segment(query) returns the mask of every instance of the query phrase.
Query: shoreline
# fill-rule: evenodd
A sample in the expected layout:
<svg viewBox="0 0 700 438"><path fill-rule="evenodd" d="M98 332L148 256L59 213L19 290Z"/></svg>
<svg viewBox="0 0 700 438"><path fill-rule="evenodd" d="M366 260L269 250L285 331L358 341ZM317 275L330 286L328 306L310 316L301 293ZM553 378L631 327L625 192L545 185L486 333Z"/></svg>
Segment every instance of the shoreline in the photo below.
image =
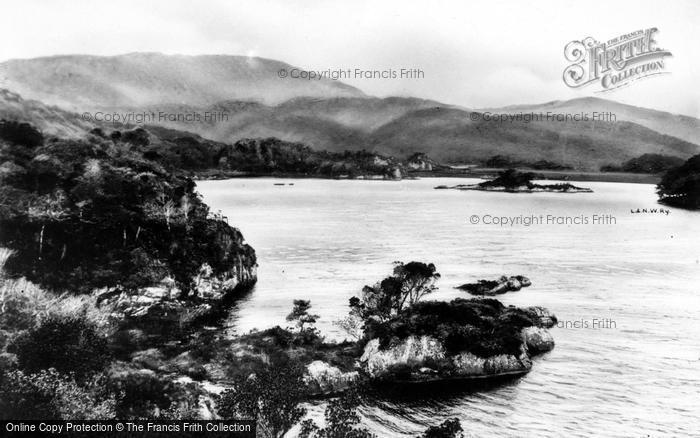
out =
<svg viewBox="0 0 700 438"><path fill-rule="evenodd" d="M648 184L657 184L661 179L661 175L649 174L614 172L601 172L566 170L537 170L516 167L515 170L520 171L534 172L543 175L545 180L577 181L588 182L606 182L625 183ZM473 168L463 172L449 171L415 172L410 172L409 176L423 177L476 178L489 178L494 177L505 169L501 168Z"/></svg>
<svg viewBox="0 0 700 438"><path fill-rule="evenodd" d="M188 175L195 181L207 181L246 178L310 179L345 180L370 181L396 181L435 178L460 178L483 179L494 177L504 169L496 168L479 168L464 172L438 171L422 171L410 172L401 179L384 178L380 176L346 177L331 177L307 174L265 173L249 172L238 172L209 174L205 172ZM658 184L662 178L658 175L648 174L613 172L557 171L553 170L544 171L518 168L519 171L532 171L543 175L545 180L551 180L571 182L600 182L646 184Z"/></svg>

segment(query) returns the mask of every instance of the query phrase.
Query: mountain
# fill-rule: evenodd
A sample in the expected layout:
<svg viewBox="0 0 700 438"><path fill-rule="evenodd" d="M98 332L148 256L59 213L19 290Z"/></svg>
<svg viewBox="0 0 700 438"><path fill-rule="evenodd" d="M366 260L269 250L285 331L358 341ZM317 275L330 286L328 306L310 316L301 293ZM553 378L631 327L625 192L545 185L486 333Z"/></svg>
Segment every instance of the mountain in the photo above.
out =
<svg viewBox="0 0 700 438"><path fill-rule="evenodd" d="M181 106L160 107L161 111L177 113L207 112L223 112L229 116L225 121L205 123L160 122L169 128L192 131L206 138L229 143L248 137L277 137L287 141L304 143L316 149L338 152L365 149L382 154L405 158L416 152L423 152L439 162L448 163L482 162L498 154L528 162L546 160L581 170L597 170L602 166L617 165L646 153L662 154L685 159L700 151L699 145L660 133L636 123L623 121L611 122L590 121L573 123L508 121L502 122L485 121L479 113L430 101L411 98L368 98L298 98L273 106L252 102L227 101L205 108Z"/></svg>
<svg viewBox="0 0 700 438"><path fill-rule="evenodd" d="M279 61L233 56L176 56L137 53L112 57L66 56L0 62L0 83L11 87L10 98L0 96L0 115L9 108L26 119L49 134L67 136L60 130L78 132L87 128L78 114L98 109L109 113L156 115L141 123L194 133L211 140L232 144L243 138L275 138L331 152L366 150L403 159L415 153L424 153L438 162L449 164L483 163L496 155L522 163L545 161L554 166L568 166L577 170L597 171L604 166L616 166L647 153L686 159L700 152L700 120L597 98L587 98L476 111L429 100L407 97L372 97L340 82L329 80L314 81L278 78L276 71L292 67ZM497 113L540 112L573 113L612 112L618 117L616 121L587 121L571 122L510 120L502 121L484 120L483 111ZM178 117L204 113L226 115L220 118L193 121ZM106 131L124 127L101 122ZM31 100L13 101L16 91ZM171 119L160 114L179 116Z"/></svg>
<svg viewBox="0 0 700 438"><path fill-rule="evenodd" d="M53 136L75 138L83 135L95 126L94 124L83 120L76 114L53 106L46 105L41 102L33 100L26 100L18 94L5 89L0 89L0 119L25 122L30 122L44 133Z"/></svg>
<svg viewBox="0 0 700 438"><path fill-rule="evenodd" d="M498 108L482 110L497 113L535 112L574 113L610 112L615 115L618 121L626 121L635 123L664 134L679 138L692 143L700 144L700 119L688 116L629 105L609 100L592 97L585 97L562 101L558 100L541 104L527 105L515 105Z"/></svg>
<svg viewBox="0 0 700 438"><path fill-rule="evenodd" d="M133 53L115 56L70 55L11 60L0 63L0 88L7 88L25 97L80 112L98 109L166 104L207 105L226 100L253 100L269 104L276 104L299 96L316 97L361 97L364 93L339 81L280 78L278 72L283 69L289 72L293 67L286 63L257 57L213 55L188 56L153 53Z"/></svg>

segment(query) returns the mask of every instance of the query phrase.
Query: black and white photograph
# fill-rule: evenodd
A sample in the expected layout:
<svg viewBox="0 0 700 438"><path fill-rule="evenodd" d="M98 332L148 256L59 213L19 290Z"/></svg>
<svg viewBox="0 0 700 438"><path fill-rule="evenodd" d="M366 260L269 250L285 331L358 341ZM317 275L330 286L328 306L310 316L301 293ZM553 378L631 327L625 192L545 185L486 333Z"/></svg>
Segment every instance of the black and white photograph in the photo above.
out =
<svg viewBox="0 0 700 438"><path fill-rule="evenodd" d="M120 0L4 0L0 6L0 437L485 438L573 437L655 438L700 437L700 2L689 0L492 0Z"/></svg>

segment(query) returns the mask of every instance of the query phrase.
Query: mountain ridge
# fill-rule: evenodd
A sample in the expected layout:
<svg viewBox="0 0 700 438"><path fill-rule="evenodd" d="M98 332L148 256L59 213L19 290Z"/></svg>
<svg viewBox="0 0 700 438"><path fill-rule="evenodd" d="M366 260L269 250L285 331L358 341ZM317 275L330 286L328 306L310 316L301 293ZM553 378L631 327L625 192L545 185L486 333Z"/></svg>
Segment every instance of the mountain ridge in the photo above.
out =
<svg viewBox="0 0 700 438"><path fill-rule="evenodd" d="M86 124L77 114L96 109L118 112L162 111L180 114L213 111L227 115L225 120L192 122L163 120L154 123L167 128L195 133L210 140L233 143L243 138L277 137L285 141L303 143L315 149L333 152L368 150L386 155L402 157L421 152L440 162L452 164L481 163L497 155L528 161L547 160L579 170L596 171L605 166L617 165L646 153L667 155L686 159L700 151L700 119L590 97L478 110L412 97L381 97L369 96L339 81L284 80L277 77L276 68L292 68L288 63L268 59L226 55L170 55L137 52L109 57L86 55L62 55L0 63L0 86L9 82L15 87L4 97L0 94L0 115L25 116L41 128L57 135L85 131ZM573 123L545 121L490 121L485 119L484 111L504 113L548 111L572 113L606 111L616 112L616 121L584 121ZM20 103L7 97L18 93L26 99Z"/></svg>

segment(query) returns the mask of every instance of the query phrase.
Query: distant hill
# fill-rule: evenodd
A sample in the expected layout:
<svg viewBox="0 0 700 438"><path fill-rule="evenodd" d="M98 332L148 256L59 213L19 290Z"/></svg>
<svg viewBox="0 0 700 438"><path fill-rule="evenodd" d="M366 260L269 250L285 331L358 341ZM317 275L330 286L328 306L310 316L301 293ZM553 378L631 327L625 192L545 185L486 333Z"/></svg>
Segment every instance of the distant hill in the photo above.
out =
<svg viewBox="0 0 700 438"><path fill-rule="evenodd" d="M320 96L325 98L338 96L357 97L364 95L361 91L338 81L279 78L279 69L292 69L290 65L283 62L254 57L218 55L185 56L154 53L133 53L115 56L71 55L12 60L0 63L0 87L17 92L28 99L37 99L47 104L56 105L79 112L96 109L163 104L209 105L223 100L252 100L274 105L299 96Z"/></svg>
<svg viewBox="0 0 700 438"><path fill-rule="evenodd" d="M374 98L336 80L310 81L278 78L277 70L291 67L279 61L233 56L174 56L140 53L110 57L66 56L0 62L0 82L13 91L0 96L0 110L20 115L49 134L65 136L86 129L79 113L99 109L112 112L140 112L147 111L183 114L210 112L226 113L226 120L189 122L164 120L145 122L176 130L195 133L205 138L230 144L245 138L275 138L332 152L365 150L404 159L415 153L425 153L437 162L448 164L485 163L494 156L515 162L546 162L553 166L563 166L578 170L596 171L605 166L618 166L644 154L657 154L685 159L700 152L700 120L597 98L587 98L476 111L429 100L407 97ZM502 113L527 112L585 113L611 111L617 116L617 122L484 121L483 111ZM28 100L19 101L16 91Z"/></svg>
<svg viewBox="0 0 700 438"><path fill-rule="evenodd" d="M688 116L629 105L609 100L592 97L585 97L562 101L554 101L541 104L527 105L516 105L484 110L499 113L526 112L543 112L572 113L585 112L590 114L594 111L601 112L608 111L616 115L618 121L629 121L647 127L660 133L676 137L692 143L700 144L700 119Z"/></svg>
<svg viewBox="0 0 700 438"><path fill-rule="evenodd" d="M349 98L315 99L298 98L275 106L246 102L223 102L205 109L181 106L166 108L168 112L221 111L228 113L228 121L207 124L199 123L164 122L163 126L195 132L207 138L230 143L247 137L276 137L287 141L304 143L316 149L336 152L367 149L382 154L405 158L416 152L423 152L439 162L455 164L483 162L498 154L526 162L544 160L582 170L598 170L603 166L622 163L646 153L662 154L686 159L700 151L699 145L657 132L639 124L624 121L563 123L553 122L491 122L472 118L472 111L424 100L408 98Z"/></svg>

